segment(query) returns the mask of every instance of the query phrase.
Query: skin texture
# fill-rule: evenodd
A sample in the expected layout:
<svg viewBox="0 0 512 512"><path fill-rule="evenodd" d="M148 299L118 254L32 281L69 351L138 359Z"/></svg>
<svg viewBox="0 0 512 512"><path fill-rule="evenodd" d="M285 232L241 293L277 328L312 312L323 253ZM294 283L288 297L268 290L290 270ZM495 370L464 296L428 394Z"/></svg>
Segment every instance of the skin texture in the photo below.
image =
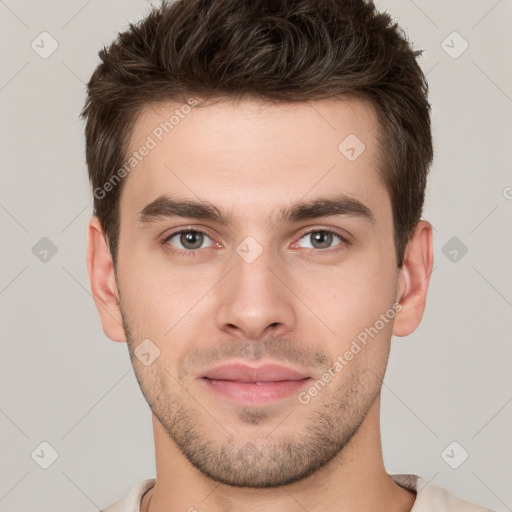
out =
<svg viewBox="0 0 512 512"><path fill-rule="evenodd" d="M395 484L384 469L380 436L380 392L393 335L406 336L416 329L423 314L432 264L432 230L429 223L421 220L407 248L402 269L396 268L391 202L378 172L377 119L372 105L362 100L345 98L286 105L270 105L247 100L236 104L230 101L193 109L138 164L126 178L120 204L119 260L116 273L99 220L94 216L90 222L87 261L92 290L106 336L115 341L127 342L136 376L152 411L157 469L156 485L143 498L141 510L153 512L191 509L215 511L383 510L403 512L410 511L416 495ZM296 394L259 407L234 404L208 390L200 376L208 369L230 360L255 365L275 361L318 379L349 349L354 339L391 309L393 316L329 383L304 405ZM355 214L277 223L277 211L297 202L306 202L340 193L360 201L373 213L374 224ZM164 194L172 198L206 201L232 217L229 226L209 219L161 218L145 223L138 222L141 209ZM141 147L157 126L182 105L170 101L144 109L135 124L130 143L131 152ZM351 162L337 148L349 134L356 134L366 147L360 156ZM161 352L149 366L142 363L133 352L147 338ZM235 249L250 235L263 252L249 264ZM178 235L162 243L167 236L182 228L205 232L194 247ZM320 245L309 231L330 231L347 239L327 236Z"/></svg>

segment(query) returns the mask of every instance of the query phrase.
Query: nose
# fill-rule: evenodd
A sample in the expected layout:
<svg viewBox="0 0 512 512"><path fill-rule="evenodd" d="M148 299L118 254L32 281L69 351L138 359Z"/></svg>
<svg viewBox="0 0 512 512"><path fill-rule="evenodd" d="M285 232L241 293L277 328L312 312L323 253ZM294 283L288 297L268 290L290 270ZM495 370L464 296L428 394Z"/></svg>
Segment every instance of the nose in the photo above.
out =
<svg viewBox="0 0 512 512"><path fill-rule="evenodd" d="M295 297L287 286L286 272L281 268L282 263L271 257L271 250L264 250L254 261L249 262L235 252L232 259L233 267L226 279L216 290L216 298L218 306L216 316L217 328L234 336L240 336L251 339L260 339L271 331L273 335L284 334L294 329L296 321L296 310Z"/></svg>

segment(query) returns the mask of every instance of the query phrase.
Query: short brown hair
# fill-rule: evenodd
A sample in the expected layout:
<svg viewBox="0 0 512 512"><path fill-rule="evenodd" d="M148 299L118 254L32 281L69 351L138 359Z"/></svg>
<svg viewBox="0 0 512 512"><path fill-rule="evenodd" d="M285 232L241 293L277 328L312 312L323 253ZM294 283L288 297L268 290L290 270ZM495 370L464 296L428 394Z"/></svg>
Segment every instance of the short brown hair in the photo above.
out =
<svg viewBox="0 0 512 512"><path fill-rule="evenodd" d="M433 155L427 81L416 60L423 50L414 50L403 32L387 13L378 12L372 1L356 0L175 0L154 8L140 21L118 35L116 40L99 52L101 60L87 85L88 96L81 115L86 121L86 160L93 190L101 190L125 161L130 135L138 114L149 104L166 101L186 101L187 96L242 99L250 97L272 102L304 102L348 94L370 100L376 110L379 122L380 173L390 196L393 212L394 237L398 268L402 266L405 247L421 217L428 171ZM100 197L94 194L94 214L98 216L107 236L113 261L116 266L119 232L119 200L123 182Z"/></svg>

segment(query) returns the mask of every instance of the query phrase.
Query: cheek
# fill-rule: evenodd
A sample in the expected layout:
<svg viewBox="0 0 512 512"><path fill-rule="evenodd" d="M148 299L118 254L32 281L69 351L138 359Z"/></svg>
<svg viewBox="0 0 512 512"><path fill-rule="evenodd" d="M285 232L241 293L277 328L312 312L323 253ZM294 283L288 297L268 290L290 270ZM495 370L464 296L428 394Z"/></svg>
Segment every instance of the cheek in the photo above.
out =
<svg viewBox="0 0 512 512"><path fill-rule="evenodd" d="M357 318L367 311L371 314L377 310L386 310L392 298L398 275L390 213L384 210L381 215L388 221L382 220L382 224L376 232L365 232L357 242L335 255L297 264L296 268L289 267L288 278L300 288L305 297L313 297L332 318Z"/></svg>
<svg viewBox="0 0 512 512"><path fill-rule="evenodd" d="M197 313L198 309L195 307L217 281L215 272L212 267L208 268L201 266L184 266L174 265L163 257L152 257L147 254L138 254L135 250L131 254L127 251L122 261L120 259L119 274L123 306L126 314L131 324L149 337L168 341L174 333L186 326Z"/></svg>
<svg viewBox="0 0 512 512"><path fill-rule="evenodd" d="M397 273L393 252L389 256L389 249L383 248L382 250L362 251L338 265L298 272L300 279L295 279L293 287L309 306L329 328L321 331L331 338L337 354L345 350L358 335L375 326L378 320L379 339L389 338L394 313L389 311L394 302ZM379 315L388 313L387 321L383 327Z"/></svg>

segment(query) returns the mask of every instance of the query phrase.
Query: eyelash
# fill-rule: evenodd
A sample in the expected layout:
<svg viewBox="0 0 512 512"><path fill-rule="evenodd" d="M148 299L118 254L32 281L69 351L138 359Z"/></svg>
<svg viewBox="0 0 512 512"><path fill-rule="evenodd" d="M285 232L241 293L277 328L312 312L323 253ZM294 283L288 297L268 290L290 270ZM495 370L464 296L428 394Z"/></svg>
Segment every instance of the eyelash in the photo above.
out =
<svg viewBox="0 0 512 512"><path fill-rule="evenodd" d="M177 235L190 232L203 234L211 238L207 233L201 230L188 228L190 229L183 229L173 232L164 238L160 243L165 251L180 256L195 257L200 249L189 250L176 248L168 244L169 241ZM335 231L326 229L320 229L312 229L301 234L299 240L310 234L320 232L334 235L340 239L340 243L332 248L322 249L309 249L310 251L319 252L326 252L331 254L336 253L346 248L351 245L351 242L345 237Z"/></svg>

